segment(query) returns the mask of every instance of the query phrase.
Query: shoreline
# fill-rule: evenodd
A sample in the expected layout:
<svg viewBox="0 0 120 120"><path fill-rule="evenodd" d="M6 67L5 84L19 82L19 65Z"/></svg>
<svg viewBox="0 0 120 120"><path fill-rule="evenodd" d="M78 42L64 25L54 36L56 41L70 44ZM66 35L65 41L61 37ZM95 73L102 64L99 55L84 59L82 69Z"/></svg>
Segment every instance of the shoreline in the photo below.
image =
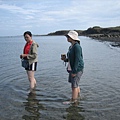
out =
<svg viewBox="0 0 120 120"><path fill-rule="evenodd" d="M87 37L89 37L93 39L103 41L103 42L106 41L111 42L111 46L116 47L120 47L120 35L111 35L97 34L93 34L91 35L87 35Z"/></svg>

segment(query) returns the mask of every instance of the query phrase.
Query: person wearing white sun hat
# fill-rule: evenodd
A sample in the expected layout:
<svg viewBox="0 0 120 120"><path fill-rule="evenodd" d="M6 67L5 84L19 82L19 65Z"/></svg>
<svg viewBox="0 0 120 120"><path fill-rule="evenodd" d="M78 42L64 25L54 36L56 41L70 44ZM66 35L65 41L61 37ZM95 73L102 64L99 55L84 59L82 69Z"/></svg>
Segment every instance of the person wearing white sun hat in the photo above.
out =
<svg viewBox="0 0 120 120"><path fill-rule="evenodd" d="M72 38L72 40L77 41L81 42L80 41L80 39L78 37L78 33L76 31L70 30L72 31L69 31L67 35L64 36Z"/></svg>
<svg viewBox="0 0 120 120"><path fill-rule="evenodd" d="M83 57L82 48L80 45L80 39L78 37L78 33L76 31L72 30L70 30L67 35L64 35L67 37L67 41L71 43L71 47L70 45L67 55L66 59L65 56L63 59L61 56L61 58L64 62L68 62L67 69L67 70L69 74L68 82L72 83L71 84L72 92L72 97L70 101L71 102L76 102L80 93L80 89L79 84L80 79L83 73L84 65Z"/></svg>

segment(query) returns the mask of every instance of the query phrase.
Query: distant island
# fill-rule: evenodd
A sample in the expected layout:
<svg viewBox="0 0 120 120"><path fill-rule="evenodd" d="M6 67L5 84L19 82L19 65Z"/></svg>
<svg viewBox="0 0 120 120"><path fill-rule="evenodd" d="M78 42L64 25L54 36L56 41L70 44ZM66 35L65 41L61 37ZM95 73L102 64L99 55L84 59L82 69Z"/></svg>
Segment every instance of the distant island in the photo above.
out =
<svg viewBox="0 0 120 120"><path fill-rule="evenodd" d="M113 43L110 45L117 47L117 46L120 47L120 26L114 27L102 28L98 26L94 26L94 27L91 28L91 27L86 30L74 30L78 32L79 36L86 36L91 38L94 39L102 41L108 41ZM67 34L69 30L59 30L61 31L57 31L52 33L47 34L47 36L63 35Z"/></svg>

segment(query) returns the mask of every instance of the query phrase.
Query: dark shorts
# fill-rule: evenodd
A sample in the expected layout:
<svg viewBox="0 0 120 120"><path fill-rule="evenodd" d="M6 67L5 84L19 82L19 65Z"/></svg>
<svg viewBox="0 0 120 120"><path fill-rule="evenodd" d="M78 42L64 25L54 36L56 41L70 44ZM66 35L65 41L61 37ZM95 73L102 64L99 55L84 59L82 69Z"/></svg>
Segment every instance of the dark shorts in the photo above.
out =
<svg viewBox="0 0 120 120"><path fill-rule="evenodd" d="M37 67L37 62L33 63L32 64L27 67L29 68L25 68L25 70L32 71L36 71Z"/></svg>
<svg viewBox="0 0 120 120"><path fill-rule="evenodd" d="M79 87L79 82L81 77L83 73L83 71L81 71L77 73L75 77L72 77L70 72L69 74L69 77L68 82L72 83L71 84L71 87L74 88Z"/></svg>

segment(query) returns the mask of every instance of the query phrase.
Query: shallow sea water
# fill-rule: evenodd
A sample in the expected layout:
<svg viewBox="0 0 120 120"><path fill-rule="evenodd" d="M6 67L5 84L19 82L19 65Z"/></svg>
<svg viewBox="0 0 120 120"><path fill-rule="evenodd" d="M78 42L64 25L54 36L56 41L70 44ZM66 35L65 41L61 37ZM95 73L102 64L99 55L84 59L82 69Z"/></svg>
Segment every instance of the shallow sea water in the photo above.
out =
<svg viewBox="0 0 120 120"><path fill-rule="evenodd" d="M80 80L81 94L81 98L77 104L67 105L63 105L62 102L70 99L71 95L71 90L70 85L67 81L68 77L68 73L66 71L66 67L60 59L61 53L66 53L70 44L67 41L65 37L61 36L43 36L39 37L32 37L39 45L38 53L39 57L38 67L35 75L37 82L37 87L33 93L28 93L29 82L27 78L26 72L21 66L21 62L19 56L22 52L23 47L25 43L23 37L1 37L0 40L0 76L0 120L119 120L120 118L120 56L120 48L115 48L110 46L109 42L101 42L85 37L80 37L81 41L81 45L83 49L83 51L85 66L83 75Z"/></svg>

